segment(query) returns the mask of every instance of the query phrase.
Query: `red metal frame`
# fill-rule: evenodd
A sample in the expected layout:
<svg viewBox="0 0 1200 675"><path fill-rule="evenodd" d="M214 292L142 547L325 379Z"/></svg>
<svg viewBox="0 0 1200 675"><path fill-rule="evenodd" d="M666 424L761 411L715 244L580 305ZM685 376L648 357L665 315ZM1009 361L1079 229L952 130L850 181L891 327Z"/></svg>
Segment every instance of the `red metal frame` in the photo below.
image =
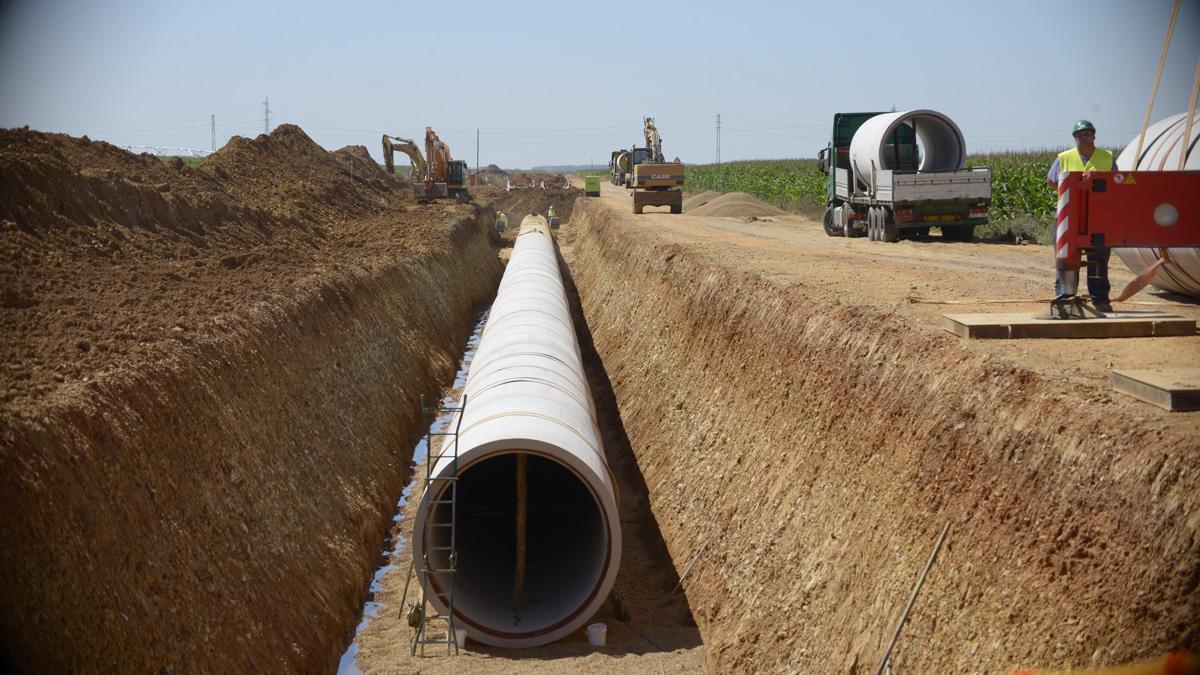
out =
<svg viewBox="0 0 1200 675"><path fill-rule="evenodd" d="M1055 247L1057 269L1066 273L1072 287L1077 285L1082 249L1099 247L1165 247L1200 246L1200 171L1165 171L1115 172L1070 173L1060 182ZM1067 295L1074 295L1075 288L1069 288Z"/></svg>

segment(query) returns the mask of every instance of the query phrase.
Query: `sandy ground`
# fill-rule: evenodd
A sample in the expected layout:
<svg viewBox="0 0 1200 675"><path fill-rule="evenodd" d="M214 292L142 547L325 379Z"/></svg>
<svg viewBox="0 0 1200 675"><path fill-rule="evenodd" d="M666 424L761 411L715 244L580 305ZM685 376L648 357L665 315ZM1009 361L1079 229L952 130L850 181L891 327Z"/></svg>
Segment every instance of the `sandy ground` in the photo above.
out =
<svg viewBox="0 0 1200 675"><path fill-rule="evenodd" d="M754 219L670 215L663 209L650 209L637 221L668 242L677 243L704 260L786 287L794 287L810 299L845 305L865 305L907 318L915 328L940 333L942 315L973 313L1037 313L1053 295L1053 250L1050 246L943 242L938 236L889 244L861 239L828 238L819 223L801 216L791 215ZM1200 414L1172 414L1111 391L1110 370L1191 367L1200 362L1200 335L1191 337L1059 340L964 340L962 345L1053 377L1095 387L1096 400L1124 401L1145 415L1160 417L1170 424L1200 430ZM1149 287L1115 310L1157 310L1200 320L1200 303ZM630 214L633 203L627 190L603 182L600 200L614 210ZM1134 276L1114 255L1109 269L1114 296Z"/></svg>

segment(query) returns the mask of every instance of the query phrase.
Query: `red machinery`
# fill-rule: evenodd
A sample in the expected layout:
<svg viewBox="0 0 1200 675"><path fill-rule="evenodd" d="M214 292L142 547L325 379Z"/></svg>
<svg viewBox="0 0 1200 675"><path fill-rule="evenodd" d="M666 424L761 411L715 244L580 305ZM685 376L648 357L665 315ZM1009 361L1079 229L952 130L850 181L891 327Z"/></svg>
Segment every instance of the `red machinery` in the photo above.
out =
<svg viewBox="0 0 1200 675"><path fill-rule="evenodd" d="M1051 318L1087 318L1081 310L1082 302L1077 296L1082 251L1098 247L1179 247L1200 246L1200 171L1154 171L1126 172L1069 173L1059 184L1055 253L1057 269L1063 281L1063 294L1052 302Z"/></svg>

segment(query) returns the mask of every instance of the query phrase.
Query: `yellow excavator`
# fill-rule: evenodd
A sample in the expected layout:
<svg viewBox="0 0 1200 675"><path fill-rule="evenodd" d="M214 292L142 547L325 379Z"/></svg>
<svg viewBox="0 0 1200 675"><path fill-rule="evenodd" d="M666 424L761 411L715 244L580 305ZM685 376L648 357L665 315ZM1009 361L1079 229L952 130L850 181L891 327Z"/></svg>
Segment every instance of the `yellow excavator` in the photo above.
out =
<svg viewBox="0 0 1200 675"><path fill-rule="evenodd" d="M383 153L387 172L395 175L394 152L398 151L404 153L410 158L411 166L410 179L419 180L425 178L426 163L421 151L412 139L394 137L384 134L382 138Z"/></svg>

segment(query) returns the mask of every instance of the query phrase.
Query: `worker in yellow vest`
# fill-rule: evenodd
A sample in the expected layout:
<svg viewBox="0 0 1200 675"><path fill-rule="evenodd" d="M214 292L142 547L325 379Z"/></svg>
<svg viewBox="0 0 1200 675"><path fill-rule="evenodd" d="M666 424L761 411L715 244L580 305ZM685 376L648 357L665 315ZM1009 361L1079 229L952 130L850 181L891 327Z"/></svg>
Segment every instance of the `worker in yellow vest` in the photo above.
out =
<svg viewBox="0 0 1200 675"><path fill-rule="evenodd" d="M1058 154L1046 177L1047 184L1056 189L1059 183L1069 172L1110 171L1114 169L1114 157L1110 151L1095 146L1096 129L1092 123L1084 118L1074 124L1072 132L1077 146ZM1111 250L1107 247L1098 247L1084 250L1087 254L1087 286L1094 307L1101 312L1111 312L1112 308L1109 300L1110 288L1107 272ZM1056 296L1064 298L1064 284L1060 271L1056 275Z"/></svg>

